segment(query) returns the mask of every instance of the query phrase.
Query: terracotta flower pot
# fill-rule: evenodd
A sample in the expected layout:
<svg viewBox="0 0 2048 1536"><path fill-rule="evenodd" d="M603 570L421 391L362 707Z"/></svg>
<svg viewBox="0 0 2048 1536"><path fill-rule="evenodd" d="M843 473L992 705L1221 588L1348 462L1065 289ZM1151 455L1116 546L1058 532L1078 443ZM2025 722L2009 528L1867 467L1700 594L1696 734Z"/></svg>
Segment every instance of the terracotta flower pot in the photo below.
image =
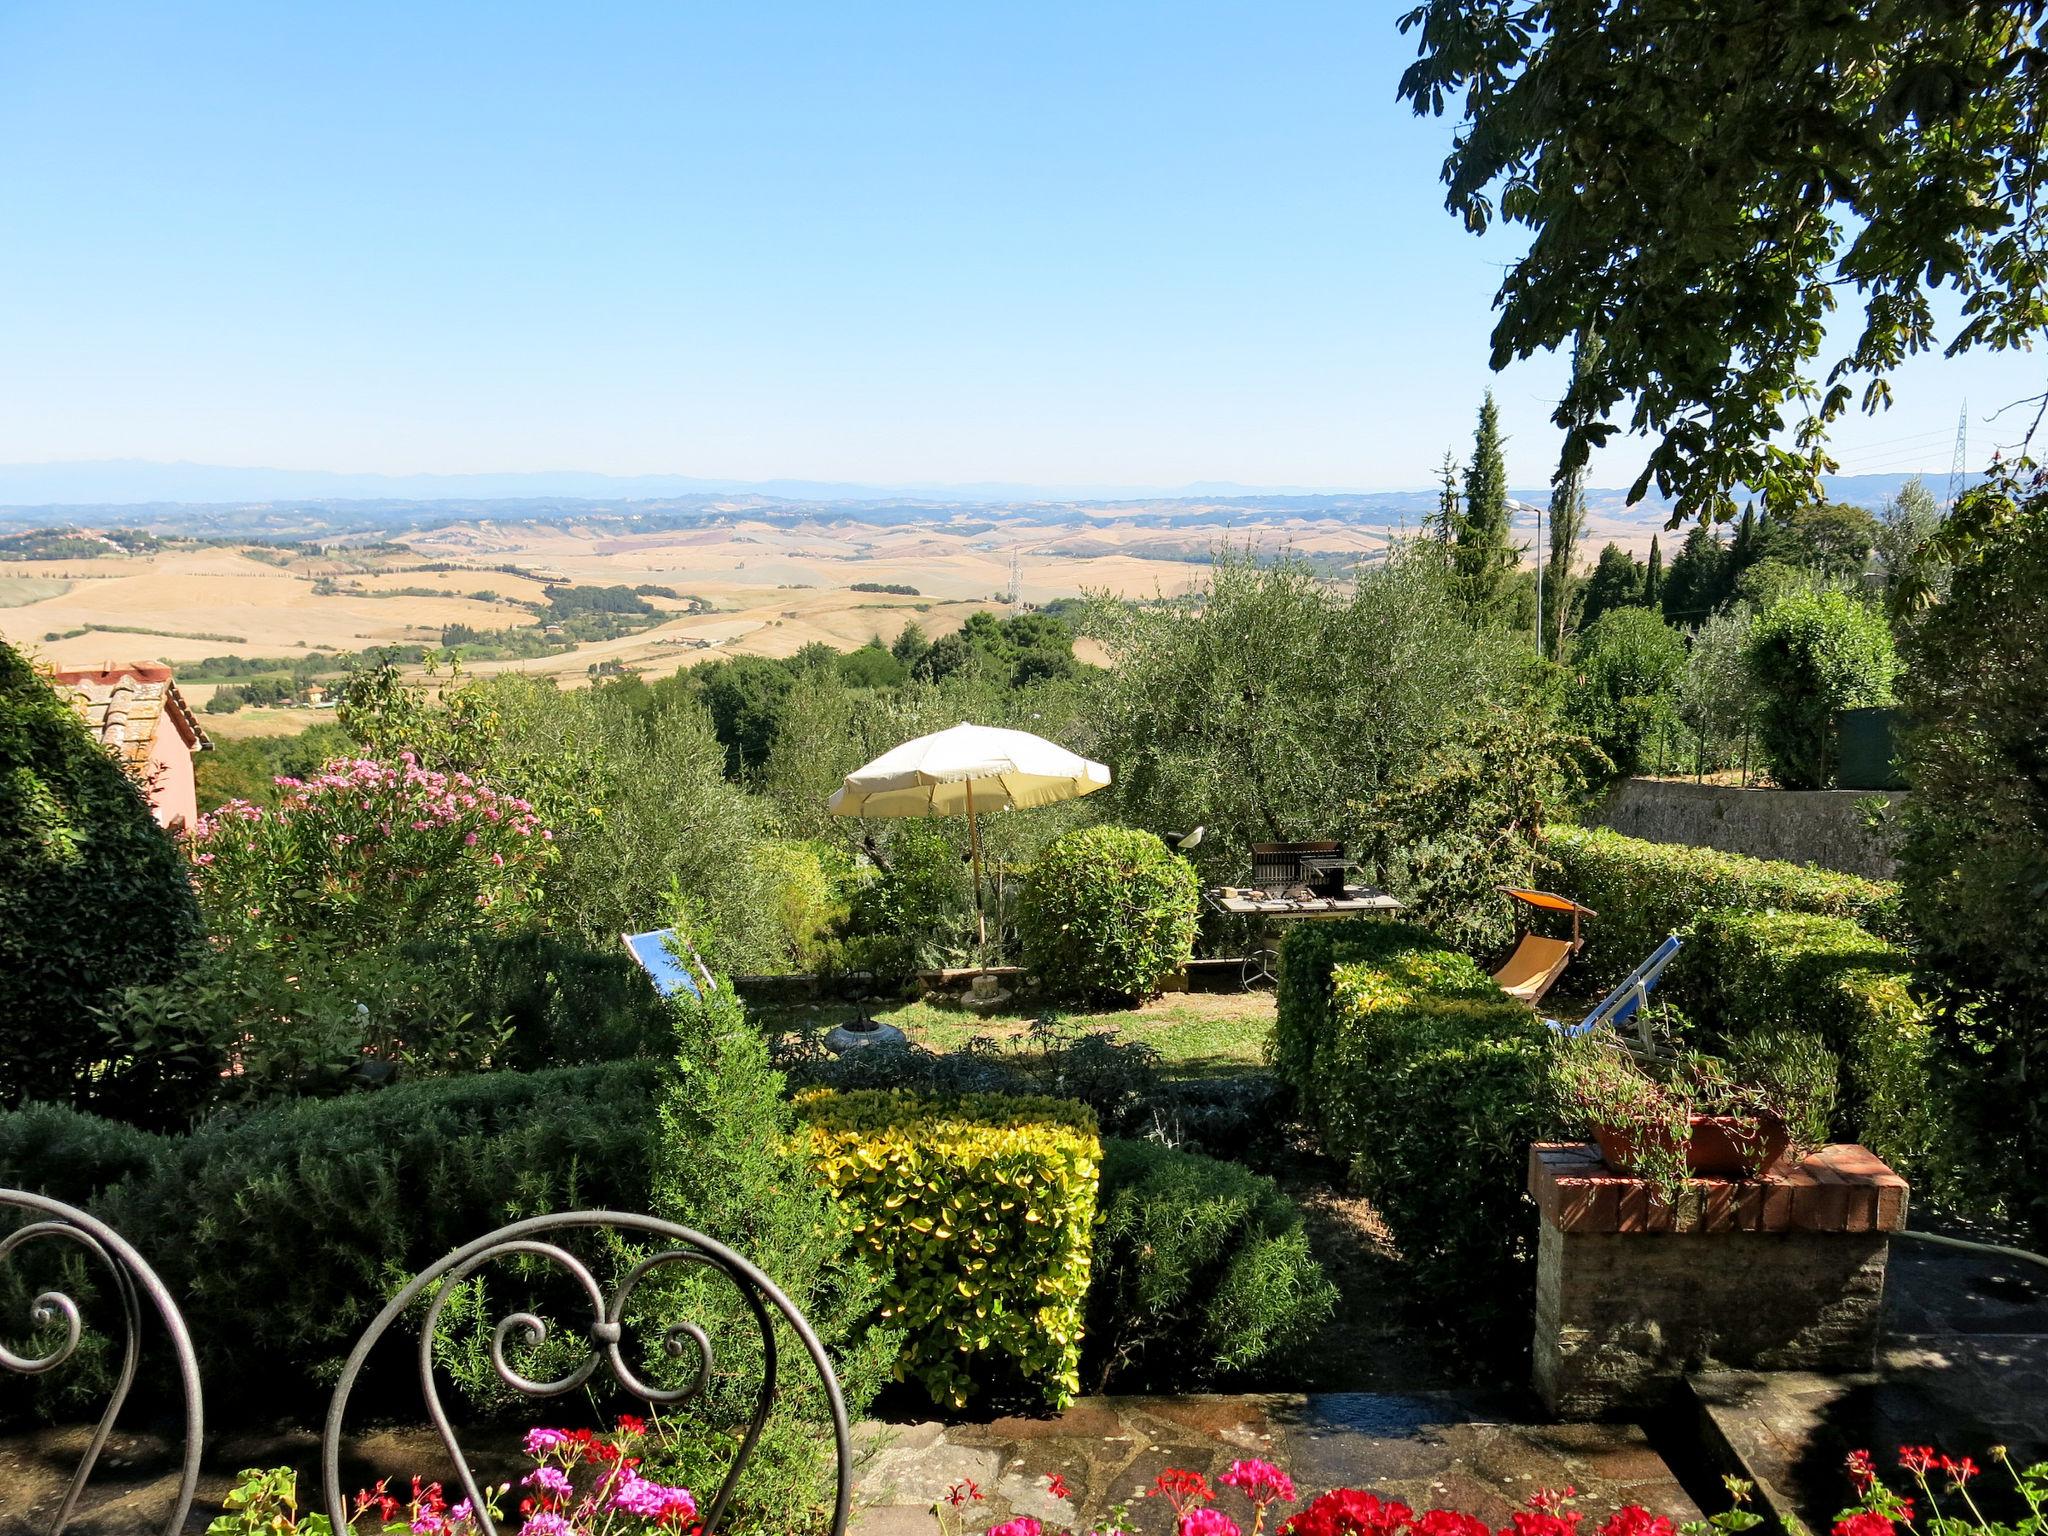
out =
<svg viewBox="0 0 2048 1536"><path fill-rule="evenodd" d="M1689 1173L1698 1176L1764 1176L1773 1171L1789 1149L1789 1131L1781 1119L1768 1115L1755 1117L1753 1129L1746 1126L1743 1117L1692 1115L1685 1155ZM1600 1126L1594 1133L1604 1161L1619 1172L1636 1172L1636 1142L1628 1132Z"/></svg>

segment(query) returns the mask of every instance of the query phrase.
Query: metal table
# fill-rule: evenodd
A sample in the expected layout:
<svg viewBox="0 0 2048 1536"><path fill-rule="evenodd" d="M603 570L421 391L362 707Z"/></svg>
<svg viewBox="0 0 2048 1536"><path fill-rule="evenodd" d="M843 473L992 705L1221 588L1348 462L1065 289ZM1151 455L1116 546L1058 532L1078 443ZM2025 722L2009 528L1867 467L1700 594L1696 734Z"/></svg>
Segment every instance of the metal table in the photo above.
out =
<svg viewBox="0 0 2048 1536"><path fill-rule="evenodd" d="M1241 983L1248 989L1261 981L1276 981L1277 949L1264 942L1266 929L1275 921L1336 920L1368 916L1388 916L1405 910L1404 904L1374 887L1346 885L1342 896L1294 898L1276 897L1259 888L1219 887L1206 892L1204 897L1216 911L1257 921L1260 943L1245 960Z"/></svg>

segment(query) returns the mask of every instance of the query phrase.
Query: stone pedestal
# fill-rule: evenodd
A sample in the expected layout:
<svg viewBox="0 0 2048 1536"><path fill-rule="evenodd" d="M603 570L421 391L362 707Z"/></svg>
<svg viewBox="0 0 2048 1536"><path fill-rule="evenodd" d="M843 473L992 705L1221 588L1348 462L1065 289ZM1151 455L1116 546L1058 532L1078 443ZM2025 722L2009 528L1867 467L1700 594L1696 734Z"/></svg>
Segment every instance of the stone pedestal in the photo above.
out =
<svg viewBox="0 0 2048 1536"><path fill-rule="evenodd" d="M1831 1146L1765 1180L1694 1179L1675 1205L1654 1201L1644 1180L1610 1171L1591 1144L1543 1144L1531 1149L1528 1190L1541 1211L1534 1372L1535 1387L1551 1412L1566 1419L1631 1415L1657 1403L1684 1373L1710 1364L1761 1370L1867 1371L1876 1348L1889 1235L1905 1225L1907 1182L1860 1145Z"/></svg>

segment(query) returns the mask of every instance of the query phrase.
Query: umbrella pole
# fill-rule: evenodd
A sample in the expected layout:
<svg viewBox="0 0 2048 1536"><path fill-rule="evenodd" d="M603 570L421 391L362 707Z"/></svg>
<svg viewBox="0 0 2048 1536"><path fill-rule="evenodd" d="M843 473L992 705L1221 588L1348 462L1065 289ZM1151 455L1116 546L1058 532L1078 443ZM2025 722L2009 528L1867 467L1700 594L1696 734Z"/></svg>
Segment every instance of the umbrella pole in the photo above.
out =
<svg viewBox="0 0 2048 1536"><path fill-rule="evenodd" d="M979 943L985 951L986 932L982 890L983 872L981 848L978 836L978 825L973 803L972 784L970 779L966 785L967 809L970 831L970 845L972 858Z"/></svg>

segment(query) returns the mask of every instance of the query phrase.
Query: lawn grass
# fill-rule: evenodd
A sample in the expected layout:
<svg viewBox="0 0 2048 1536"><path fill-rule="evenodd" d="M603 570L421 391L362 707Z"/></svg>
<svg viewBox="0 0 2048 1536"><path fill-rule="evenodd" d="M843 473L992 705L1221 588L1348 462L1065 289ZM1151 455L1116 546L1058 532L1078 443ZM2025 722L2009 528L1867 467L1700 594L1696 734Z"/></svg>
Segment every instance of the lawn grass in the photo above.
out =
<svg viewBox="0 0 2048 1536"><path fill-rule="evenodd" d="M1270 992L1168 994L1135 1008L1101 1010L1005 1005L984 1012L943 994L908 1002L874 1005L870 1015L903 1030L912 1042L935 1052L954 1051L979 1035L1014 1041L1028 1034L1034 1021L1050 1010L1075 1034L1113 1030L1126 1041L1142 1041L1159 1051L1164 1075L1181 1078L1230 1075L1263 1068L1274 1021L1274 997ZM770 1031L828 1027L861 1014L857 1004L834 1001L794 1005L753 1005L749 1013Z"/></svg>

